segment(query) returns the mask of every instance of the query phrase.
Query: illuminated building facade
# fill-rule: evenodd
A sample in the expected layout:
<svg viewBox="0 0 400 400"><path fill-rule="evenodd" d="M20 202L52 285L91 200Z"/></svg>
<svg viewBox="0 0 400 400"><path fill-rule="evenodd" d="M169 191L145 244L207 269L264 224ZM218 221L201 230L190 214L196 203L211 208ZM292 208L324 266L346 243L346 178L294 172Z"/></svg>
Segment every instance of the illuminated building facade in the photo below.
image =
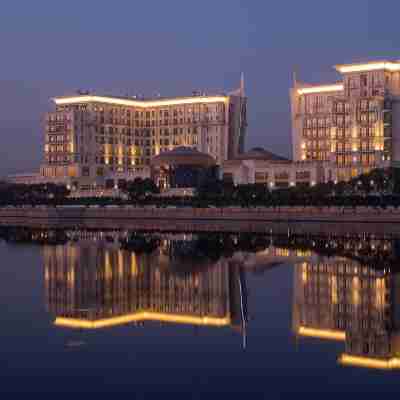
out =
<svg viewBox="0 0 400 400"><path fill-rule="evenodd" d="M195 94L191 97L161 98L146 100L132 98L98 96L87 93L74 96L53 98L56 109L46 115L46 125L44 155L44 162L41 168L41 174L47 179L84 186L104 186L107 179L130 179L149 176L149 166L151 158L163 152L182 146L192 147L213 157L218 165L243 151L246 128L246 101L242 77L241 88L227 95L215 95Z"/></svg>
<svg viewBox="0 0 400 400"><path fill-rule="evenodd" d="M336 167L338 180L347 180L362 173L368 172L373 168L388 166L394 161L400 161L400 62L377 61L363 64L336 65L336 69L341 75L341 80L332 84L316 85L305 84L295 81L291 93L292 137L292 151L294 161L308 160L317 161L329 161Z"/></svg>
<svg viewBox="0 0 400 400"><path fill-rule="evenodd" d="M242 306L243 302L241 289L242 279L239 269L223 261L196 268L196 261L190 258L190 268L183 272L176 269L175 259L181 268L182 262L178 255L184 253L191 244L190 238L184 237L180 240L162 240L159 246L153 252L137 254L131 250L121 249L118 242L112 243L97 235L96 239L88 238L58 246L44 246L45 291L49 311L56 316L55 325L72 328L96 329L147 321L217 327L230 327L242 330L244 316Z"/></svg>
<svg viewBox="0 0 400 400"><path fill-rule="evenodd" d="M400 367L400 359L398 355L400 348L398 298L400 275L383 270L378 270L369 266L361 265L357 262L346 258L337 257L333 260L322 258L318 261L304 262L295 265L293 317L293 330L297 338L304 337L344 342L344 353L340 355L338 362L345 365L349 365L382 369L392 369Z"/></svg>
<svg viewBox="0 0 400 400"><path fill-rule="evenodd" d="M270 190L301 185L302 186L313 186L318 183L323 183L332 180L336 180L336 169L332 168L331 164L327 162L305 161L299 161L295 162L274 154L261 148L255 148L253 149L234 158L234 159L225 161L223 165L223 177L224 181L231 182L235 184L267 184Z"/></svg>

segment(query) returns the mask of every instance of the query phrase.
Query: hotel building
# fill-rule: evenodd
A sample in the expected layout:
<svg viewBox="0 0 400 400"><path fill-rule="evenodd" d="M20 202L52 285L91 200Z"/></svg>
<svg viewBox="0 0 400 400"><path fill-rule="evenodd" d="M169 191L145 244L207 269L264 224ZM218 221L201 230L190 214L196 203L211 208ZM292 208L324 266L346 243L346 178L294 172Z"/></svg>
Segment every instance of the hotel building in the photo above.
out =
<svg viewBox="0 0 400 400"><path fill-rule="evenodd" d="M291 93L292 139L293 161L329 161L337 167L337 180L345 180L378 167L388 166L400 159L400 61L377 61L367 63L338 65L334 68L342 75L338 82L320 85L309 85L295 81Z"/></svg>
<svg viewBox="0 0 400 400"><path fill-rule="evenodd" d="M133 179L138 176L145 177L150 176L150 161L152 157L180 146L191 147L212 156L219 165L243 151L246 131L246 100L242 78L240 89L226 95L210 95L194 93L191 97L141 99L130 97L119 97L99 96L88 93L67 97L54 97L55 110L46 115L46 123L44 153L44 162L41 168L41 174L45 180L57 181L81 187L103 187L108 179Z"/></svg>

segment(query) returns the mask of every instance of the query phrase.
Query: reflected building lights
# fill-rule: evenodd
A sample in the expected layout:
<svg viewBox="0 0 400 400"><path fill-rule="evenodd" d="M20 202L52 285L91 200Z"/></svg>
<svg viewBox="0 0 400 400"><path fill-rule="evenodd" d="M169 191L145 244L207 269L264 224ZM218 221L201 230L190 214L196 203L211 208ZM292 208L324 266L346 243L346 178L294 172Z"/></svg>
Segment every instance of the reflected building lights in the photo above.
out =
<svg viewBox="0 0 400 400"><path fill-rule="evenodd" d="M357 239L278 236L229 235L217 236L189 234L137 235L131 245L141 243L140 248L124 247L122 238L108 233L81 232L78 239L61 244L43 245L44 279L48 309L55 317L55 326L90 330L108 328L128 324L153 323L232 328L242 333L244 346L246 342L247 308L247 293L243 270L263 273L283 265L294 264L294 289L292 319L293 332L297 338L343 342L343 348L338 357L338 364L389 370L400 368L400 320L397 313L400 289L400 275L391 272L395 266L390 260L398 260L398 241L361 236ZM210 241L224 242L220 253L208 258L206 249L210 249ZM54 233L49 232L45 234L36 232L31 237L54 241ZM321 250L335 257L321 255Z"/></svg>
<svg viewBox="0 0 400 400"><path fill-rule="evenodd" d="M338 357L338 361L341 365L389 370L400 368L400 360L398 356L400 349L400 321L395 311L400 287L399 275L390 272L386 269L376 269L371 266L361 265L356 261L341 257L333 258L322 258L317 262L306 262L295 266L294 273L294 299L292 316L293 320L293 330L296 337L306 337L311 338L344 341L343 353ZM307 280L303 279L306 270Z"/></svg>
<svg viewBox="0 0 400 400"><path fill-rule="evenodd" d="M86 329L98 329L133 323L154 322L214 327L230 327L243 333L246 315L245 306L244 276L239 265L224 259L214 262L196 264L196 260L190 259L191 265L185 266L185 257L192 250L190 246L196 241L188 240L167 239L163 241L151 251L137 253L120 247L119 242L108 242L104 240L81 240L58 246L45 245L43 249L46 298L48 309L55 317L55 325L60 327Z"/></svg>

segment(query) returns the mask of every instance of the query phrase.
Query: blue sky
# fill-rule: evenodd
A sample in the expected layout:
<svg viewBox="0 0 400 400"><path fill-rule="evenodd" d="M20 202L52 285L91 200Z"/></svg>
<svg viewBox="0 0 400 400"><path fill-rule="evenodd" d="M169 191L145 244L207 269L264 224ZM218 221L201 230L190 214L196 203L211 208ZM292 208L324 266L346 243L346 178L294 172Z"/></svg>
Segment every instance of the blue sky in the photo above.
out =
<svg viewBox="0 0 400 400"><path fill-rule="evenodd" d="M337 76L332 67L334 64L378 58L400 58L400 46L399 1L337 0L333 2L313 0L304 1L284 0L276 1L202 0L91 1L70 0L66 2L42 0L38 1L2 0L0 15L0 131L2 138L0 149L0 175L37 169L41 159L43 133L42 122L43 114L52 108L50 97L85 89L114 94L143 94L149 96L159 92L163 95L185 95L196 89L219 91L235 88L239 84L240 72L244 71L249 102L248 114L249 120L247 147L262 146L283 155L290 155L290 116L288 92L290 87L292 70L296 67L300 80L314 82L336 80Z"/></svg>

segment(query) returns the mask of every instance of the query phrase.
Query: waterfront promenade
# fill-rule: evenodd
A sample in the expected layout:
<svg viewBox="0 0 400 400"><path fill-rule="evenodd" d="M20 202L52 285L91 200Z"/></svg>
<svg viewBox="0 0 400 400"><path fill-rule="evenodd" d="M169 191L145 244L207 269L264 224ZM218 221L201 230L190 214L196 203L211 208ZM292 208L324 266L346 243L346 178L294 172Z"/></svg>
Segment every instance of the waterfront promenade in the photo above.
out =
<svg viewBox="0 0 400 400"><path fill-rule="evenodd" d="M283 233L289 230L294 233L336 234L340 235L364 232L379 235L400 235L400 209L391 208L379 209L361 207L353 208L331 207L327 208L309 207L245 208L234 207L224 208L157 208L153 207L115 206L100 207L96 206L90 206L28 207L0 207L0 225L53 227L68 228L72 227L100 229L126 229L172 231L231 231L266 232Z"/></svg>

